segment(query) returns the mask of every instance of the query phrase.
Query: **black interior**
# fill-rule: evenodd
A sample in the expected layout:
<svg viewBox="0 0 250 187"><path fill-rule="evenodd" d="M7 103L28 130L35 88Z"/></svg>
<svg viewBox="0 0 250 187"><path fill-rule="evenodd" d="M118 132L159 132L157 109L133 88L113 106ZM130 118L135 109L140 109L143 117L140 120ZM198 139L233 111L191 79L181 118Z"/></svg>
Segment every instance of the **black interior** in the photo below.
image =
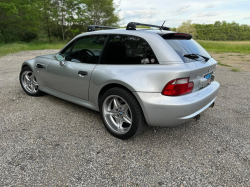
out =
<svg viewBox="0 0 250 187"><path fill-rule="evenodd" d="M149 64L158 64L157 58L149 45L146 41L139 37L128 35L109 35L108 40L104 49L100 64L142 64L142 61L146 59ZM90 43L90 48L86 50L86 48L78 50L82 45L88 46L84 41L80 39L76 41L76 45L72 42L62 53L67 61L97 64L99 61L101 50L99 46L100 51L96 50L93 44L98 45L100 44L104 46L105 41L108 36L95 35L97 36L92 36L88 37L85 41ZM91 44L93 48L91 52L91 50ZM83 41L81 43L77 41ZM77 45L78 43L78 47L74 47ZM73 50L70 49L73 47Z"/></svg>
<svg viewBox="0 0 250 187"><path fill-rule="evenodd" d="M104 50L101 62L103 64L142 64L141 60L147 58L150 60L153 59L156 61L154 63L149 63L152 64L158 63L158 62L151 48L146 41L138 37L125 35L111 35L109 38Z"/></svg>
<svg viewBox="0 0 250 187"><path fill-rule="evenodd" d="M93 54L93 52L87 49L84 49L76 51L70 53L68 52L69 53L66 52L62 54L65 56L65 60L70 61L76 62L89 63L98 63L100 56L101 55L97 55Z"/></svg>

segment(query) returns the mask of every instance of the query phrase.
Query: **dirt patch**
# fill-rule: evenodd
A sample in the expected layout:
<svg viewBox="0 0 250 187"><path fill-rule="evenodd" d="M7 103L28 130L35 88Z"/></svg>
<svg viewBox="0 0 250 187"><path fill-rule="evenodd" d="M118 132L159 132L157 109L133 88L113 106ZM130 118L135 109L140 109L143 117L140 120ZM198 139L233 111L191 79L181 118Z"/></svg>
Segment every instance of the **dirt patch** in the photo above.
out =
<svg viewBox="0 0 250 187"><path fill-rule="evenodd" d="M220 63L228 65L232 67L233 68L237 68L241 70L239 71L250 71L250 54L234 53L212 53L214 52L210 53L216 61L220 62Z"/></svg>

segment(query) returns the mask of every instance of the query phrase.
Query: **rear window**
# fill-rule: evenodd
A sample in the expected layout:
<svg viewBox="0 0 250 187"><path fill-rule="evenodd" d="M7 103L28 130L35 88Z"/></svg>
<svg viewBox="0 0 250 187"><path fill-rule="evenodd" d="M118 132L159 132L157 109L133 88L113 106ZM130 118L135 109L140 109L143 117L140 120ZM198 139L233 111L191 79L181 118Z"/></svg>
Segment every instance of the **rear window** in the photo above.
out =
<svg viewBox="0 0 250 187"><path fill-rule="evenodd" d="M206 57L211 58L211 57L202 46L200 46L197 42L192 39L190 40L186 40L170 39L165 39L165 40L176 52L185 63L192 62L194 61L194 59L192 59L184 57L185 54L198 54ZM205 60L201 57L199 58L195 60L203 60Z"/></svg>

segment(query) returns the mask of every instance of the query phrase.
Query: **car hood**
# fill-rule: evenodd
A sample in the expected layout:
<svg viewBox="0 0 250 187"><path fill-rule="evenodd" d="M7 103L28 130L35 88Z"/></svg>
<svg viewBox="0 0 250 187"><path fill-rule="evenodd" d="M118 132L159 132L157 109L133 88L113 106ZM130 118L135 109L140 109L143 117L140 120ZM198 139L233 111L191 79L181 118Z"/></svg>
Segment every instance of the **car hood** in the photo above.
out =
<svg viewBox="0 0 250 187"><path fill-rule="evenodd" d="M35 58L42 58L55 59L54 56L57 54L49 54L47 55L38 56Z"/></svg>

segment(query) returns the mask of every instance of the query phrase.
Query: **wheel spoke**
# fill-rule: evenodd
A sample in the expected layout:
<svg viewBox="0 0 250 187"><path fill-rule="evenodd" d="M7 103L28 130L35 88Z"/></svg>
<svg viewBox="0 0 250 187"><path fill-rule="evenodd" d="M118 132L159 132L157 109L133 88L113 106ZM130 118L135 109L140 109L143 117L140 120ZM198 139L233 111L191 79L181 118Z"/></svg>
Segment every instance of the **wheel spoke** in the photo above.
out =
<svg viewBox="0 0 250 187"><path fill-rule="evenodd" d="M33 93L34 91L35 93L35 87L32 83L30 86L30 87Z"/></svg>
<svg viewBox="0 0 250 187"><path fill-rule="evenodd" d="M33 81L33 85L36 86L38 86L38 83L35 81Z"/></svg>
<svg viewBox="0 0 250 187"><path fill-rule="evenodd" d="M125 114L126 113L128 109L128 105L127 104L122 104L124 105L121 105L122 110Z"/></svg>
<svg viewBox="0 0 250 187"><path fill-rule="evenodd" d="M113 100L114 106L115 109L119 109L120 104L118 100L116 99L118 98L114 98Z"/></svg>
<svg viewBox="0 0 250 187"><path fill-rule="evenodd" d="M30 80L34 81L34 74L32 73L30 77Z"/></svg>
<svg viewBox="0 0 250 187"><path fill-rule="evenodd" d="M113 110L109 110L111 111L107 111L107 115L108 114L112 116L116 116L117 115L117 111Z"/></svg>
<svg viewBox="0 0 250 187"><path fill-rule="evenodd" d="M131 124L131 119L126 115L123 116L123 121L129 124Z"/></svg>
<svg viewBox="0 0 250 187"><path fill-rule="evenodd" d="M25 77L26 81L30 81L30 78L27 74L23 77Z"/></svg>
<svg viewBox="0 0 250 187"><path fill-rule="evenodd" d="M121 129L122 127L123 122L122 118L118 117L117 118L116 120L118 129Z"/></svg>

